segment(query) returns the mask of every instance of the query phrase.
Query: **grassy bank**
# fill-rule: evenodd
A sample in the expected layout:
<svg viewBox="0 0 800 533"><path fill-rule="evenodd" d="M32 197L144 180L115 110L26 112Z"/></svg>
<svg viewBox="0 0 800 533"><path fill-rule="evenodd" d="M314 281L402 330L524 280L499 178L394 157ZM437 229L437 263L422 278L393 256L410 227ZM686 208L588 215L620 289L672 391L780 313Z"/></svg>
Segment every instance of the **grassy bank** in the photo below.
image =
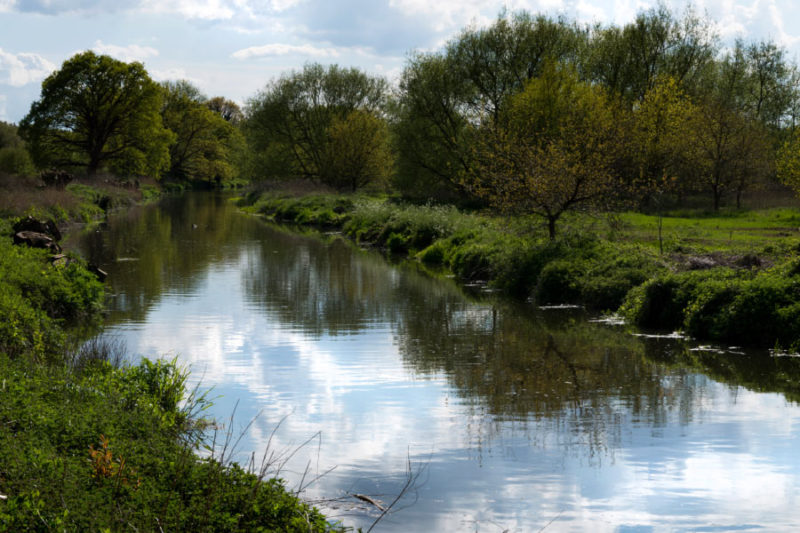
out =
<svg viewBox="0 0 800 533"><path fill-rule="evenodd" d="M78 349L79 330L98 324L104 293L103 286L79 259L51 263L47 251L12 245L10 219L0 219L0 375L0 531L324 531L332 528L321 514L288 492L279 480L243 468L216 452L202 458L196 453L207 445L209 423L202 414L209 402L186 388L187 372L173 361L143 362L135 366L123 363L118 347L101 341Z"/></svg>
<svg viewBox="0 0 800 533"><path fill-rule="evenodd" d="M36 218L49 219L61 225L72 222L90 222L101 218L110 210L127 207L159 198L164 188L153 180L143 180L137 183L123 183L116 179L99 177L91 179L84 178L72 182L63 187L45 187L39 179L0 173L0 217L9 218L30 215Z"/></svg>
<svg viewBox="0 0 800 533"><path fill-rule="evenodd" d="M582 304L599 311L620 312L634 325L662 329L681 329L698 338L762 346L796 347L800 342L800 214L797 210L731 211L720 214L675 212L661 216L627 213L598 217L572 214L561 223L560 237L551 241L538 219L524 217L504 218L478 213L467 213L448 206L420 206L401 204L386 198L316 194L295 195L276 192L252 193L238 200L243 209L278 221L338 229L356 242L421 261L432 268L447 270L466 282L483 282L515 298L530 299L541 305Z"/></svg>

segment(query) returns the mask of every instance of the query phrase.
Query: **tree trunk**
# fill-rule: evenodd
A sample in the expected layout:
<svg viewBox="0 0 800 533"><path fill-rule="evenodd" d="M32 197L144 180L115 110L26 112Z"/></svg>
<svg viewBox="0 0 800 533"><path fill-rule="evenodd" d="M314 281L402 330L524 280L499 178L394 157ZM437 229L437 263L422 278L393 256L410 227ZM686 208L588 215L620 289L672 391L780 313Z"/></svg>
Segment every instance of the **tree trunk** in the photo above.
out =
<svg viewBox="0 0 800 533"><path fill-rule="evenodd" d="M556 236L556 223L558 216L553 216L551 215L547 217L548 225L549 237L551 241L555 240Z"/></svg>
<svg viewBox="0 0 800 533"><path fill-rule="evenodd" d="M713 194L713 208L715 212L719 210L721 198L721 191L716 187L715 186L712 190Z"/></svg>

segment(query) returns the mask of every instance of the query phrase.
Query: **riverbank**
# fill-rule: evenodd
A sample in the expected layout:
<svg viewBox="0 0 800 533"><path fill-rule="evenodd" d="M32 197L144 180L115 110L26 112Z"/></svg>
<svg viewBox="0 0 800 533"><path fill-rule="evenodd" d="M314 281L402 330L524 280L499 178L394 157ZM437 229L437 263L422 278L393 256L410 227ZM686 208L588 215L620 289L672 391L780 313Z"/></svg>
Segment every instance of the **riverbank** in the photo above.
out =
<svg viewBox="0 0 800 533"><path fill-rule="evenodd" d="M54 261L52 251L12 244L12 212L53 216L61 224L93 220L101 213L104 188L71 183L65 190L43 190L37 200L2 195L5 202L17 205L14 209L4 208L5 216L0 222L0 394L0 531L257 531L326 531L333 528L323 515L287 491L279 480L268 479L251 469L245 469L208 444L214 422L204 416L209 400L186 387L188 371L173 360L126 364L123 347L99 340L84 346L81 341L99 330L105 292L103 285L82 260L67 253ZM231 437L221 428L217 443Z"/></svg>
<svg viewBox="0 0 800 533"><path fill-rule="evenodd" d="M468 283L483 283L515 298L532 300L540 305L581 304L596 310L620 314L632 325L669 331L680 330L700 339L756 346L796 349L800 341L800 213L791 209L728 212L723 214L679 213L663 217L629 213L600 217L573 214L565 219L560 237L551 241L539 222L525 217L505 218L460 211L453 207L405 205L386 198L316 194L297 195L274 192L253 192L237 200L242 209L277 221L338 230L356 242L417 260L434 269L443 269Z"/></svg>

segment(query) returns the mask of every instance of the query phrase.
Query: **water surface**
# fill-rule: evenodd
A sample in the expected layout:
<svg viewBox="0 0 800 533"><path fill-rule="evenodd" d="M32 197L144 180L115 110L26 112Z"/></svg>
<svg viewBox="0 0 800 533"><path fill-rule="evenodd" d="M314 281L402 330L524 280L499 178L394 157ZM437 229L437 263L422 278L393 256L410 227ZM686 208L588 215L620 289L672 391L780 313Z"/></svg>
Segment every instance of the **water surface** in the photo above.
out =
<svg viewBox="0 0 800 533"><path fill-rule="evenodd" d="M174 357L191 366L193 380L213 389L212 415L237 433L253 420L237 449L242 463L269 450L288 460L280 475L334 518L352 526L369 526L379 511L349 496L360 492L390 503L406 481L409 465L416 482L377 529L381 531L787 531L800 529L800 366L798 359L732 350L699 349L688 341L635 336L621 327L592 322L581 311L541 310L485 295L464 293L454 282L427 274L414 264L389 265L379 254L360 250L336 236L305 236L238 213L221 195L192 194L113 216L106 226L83 234L75 246L109 273L110 298L106 334L121 337L136 356Z"/></svg>

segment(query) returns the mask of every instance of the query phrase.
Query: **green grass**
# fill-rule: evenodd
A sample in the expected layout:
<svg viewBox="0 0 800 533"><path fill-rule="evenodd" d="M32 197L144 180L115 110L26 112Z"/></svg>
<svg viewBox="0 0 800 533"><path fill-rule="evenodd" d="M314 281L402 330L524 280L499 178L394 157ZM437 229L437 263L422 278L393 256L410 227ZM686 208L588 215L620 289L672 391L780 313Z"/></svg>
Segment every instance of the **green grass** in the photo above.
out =
<svg viewBox="0 0 800 533"><path fill-rule="evenodd" d="M326 194L291 195L273 192L251 194L239 200L240 206L278 221L337 228L356 242L415 259L435 270L447 270L465 281L482 281L515 298L532 299L540 304L582 304L597 310L621 311L636 325L666 329L682 329L697 337L757 345L800 344L800 293L795 273L800 249L800 213L797 209L731 210L718 212L672 212L662 218L633 212L596 216L570 212L559 223L559 237L551 242L539 219L531 217L499 217L484 213L462 212L451 206L399 204L385 197L345 196ZM657 231L661 222L661 241Z"/></svg>
<svg viewBox="0 0 800 533"><path fill-rule="evenodd" d="M287 491L280 480L266 478L266 472L246 470L208 445L210 421L202 418L209 401L186 388L188 373L173 361L143 361L137 365L113 364L121 359L115 348L96 343L78 350L71 325L97 323L105 290L79 259L64 267L50 264L46 251L11 245L11 220L0 219L0 360L0 495L0 531L324 531L341 529L327 523L323 515ZM208 453L204 459L196 454L204 447Z"/></svg>
<svg viewBox="0 0 800 533"><path fill-rule="evenodd" d="M720 213L696 212L692 217L685 213L674 213L662 218L662 237L671 249L682 246L702 251L714 250L733 251L741 251L745 249L762 249L774 246L782 241L793 243L800 242L800 210L785 208L775 208L770 210L732 211ZM625 213L618 216L622 227L619 233L621 237L653 247L658 247L658 216L635 213Z"/></svg>
<svg viewBox="0 0 800 533"><path fill-rule="evenodd" d="M136 366L115 367L103 361L95 361L79 370L63 365L41 365L22 358L12 359L0 354L0 372L4 378L0 394L0 482L0 492L8 498L0 504L0 531L284 531L291 532L326 531L329 526L322 515L286 491L279 480L265 479L219 457L199 458L195 452L202 442L204 398L193 397L184 404L186 372L171 361L143 362Z"/></svg>

